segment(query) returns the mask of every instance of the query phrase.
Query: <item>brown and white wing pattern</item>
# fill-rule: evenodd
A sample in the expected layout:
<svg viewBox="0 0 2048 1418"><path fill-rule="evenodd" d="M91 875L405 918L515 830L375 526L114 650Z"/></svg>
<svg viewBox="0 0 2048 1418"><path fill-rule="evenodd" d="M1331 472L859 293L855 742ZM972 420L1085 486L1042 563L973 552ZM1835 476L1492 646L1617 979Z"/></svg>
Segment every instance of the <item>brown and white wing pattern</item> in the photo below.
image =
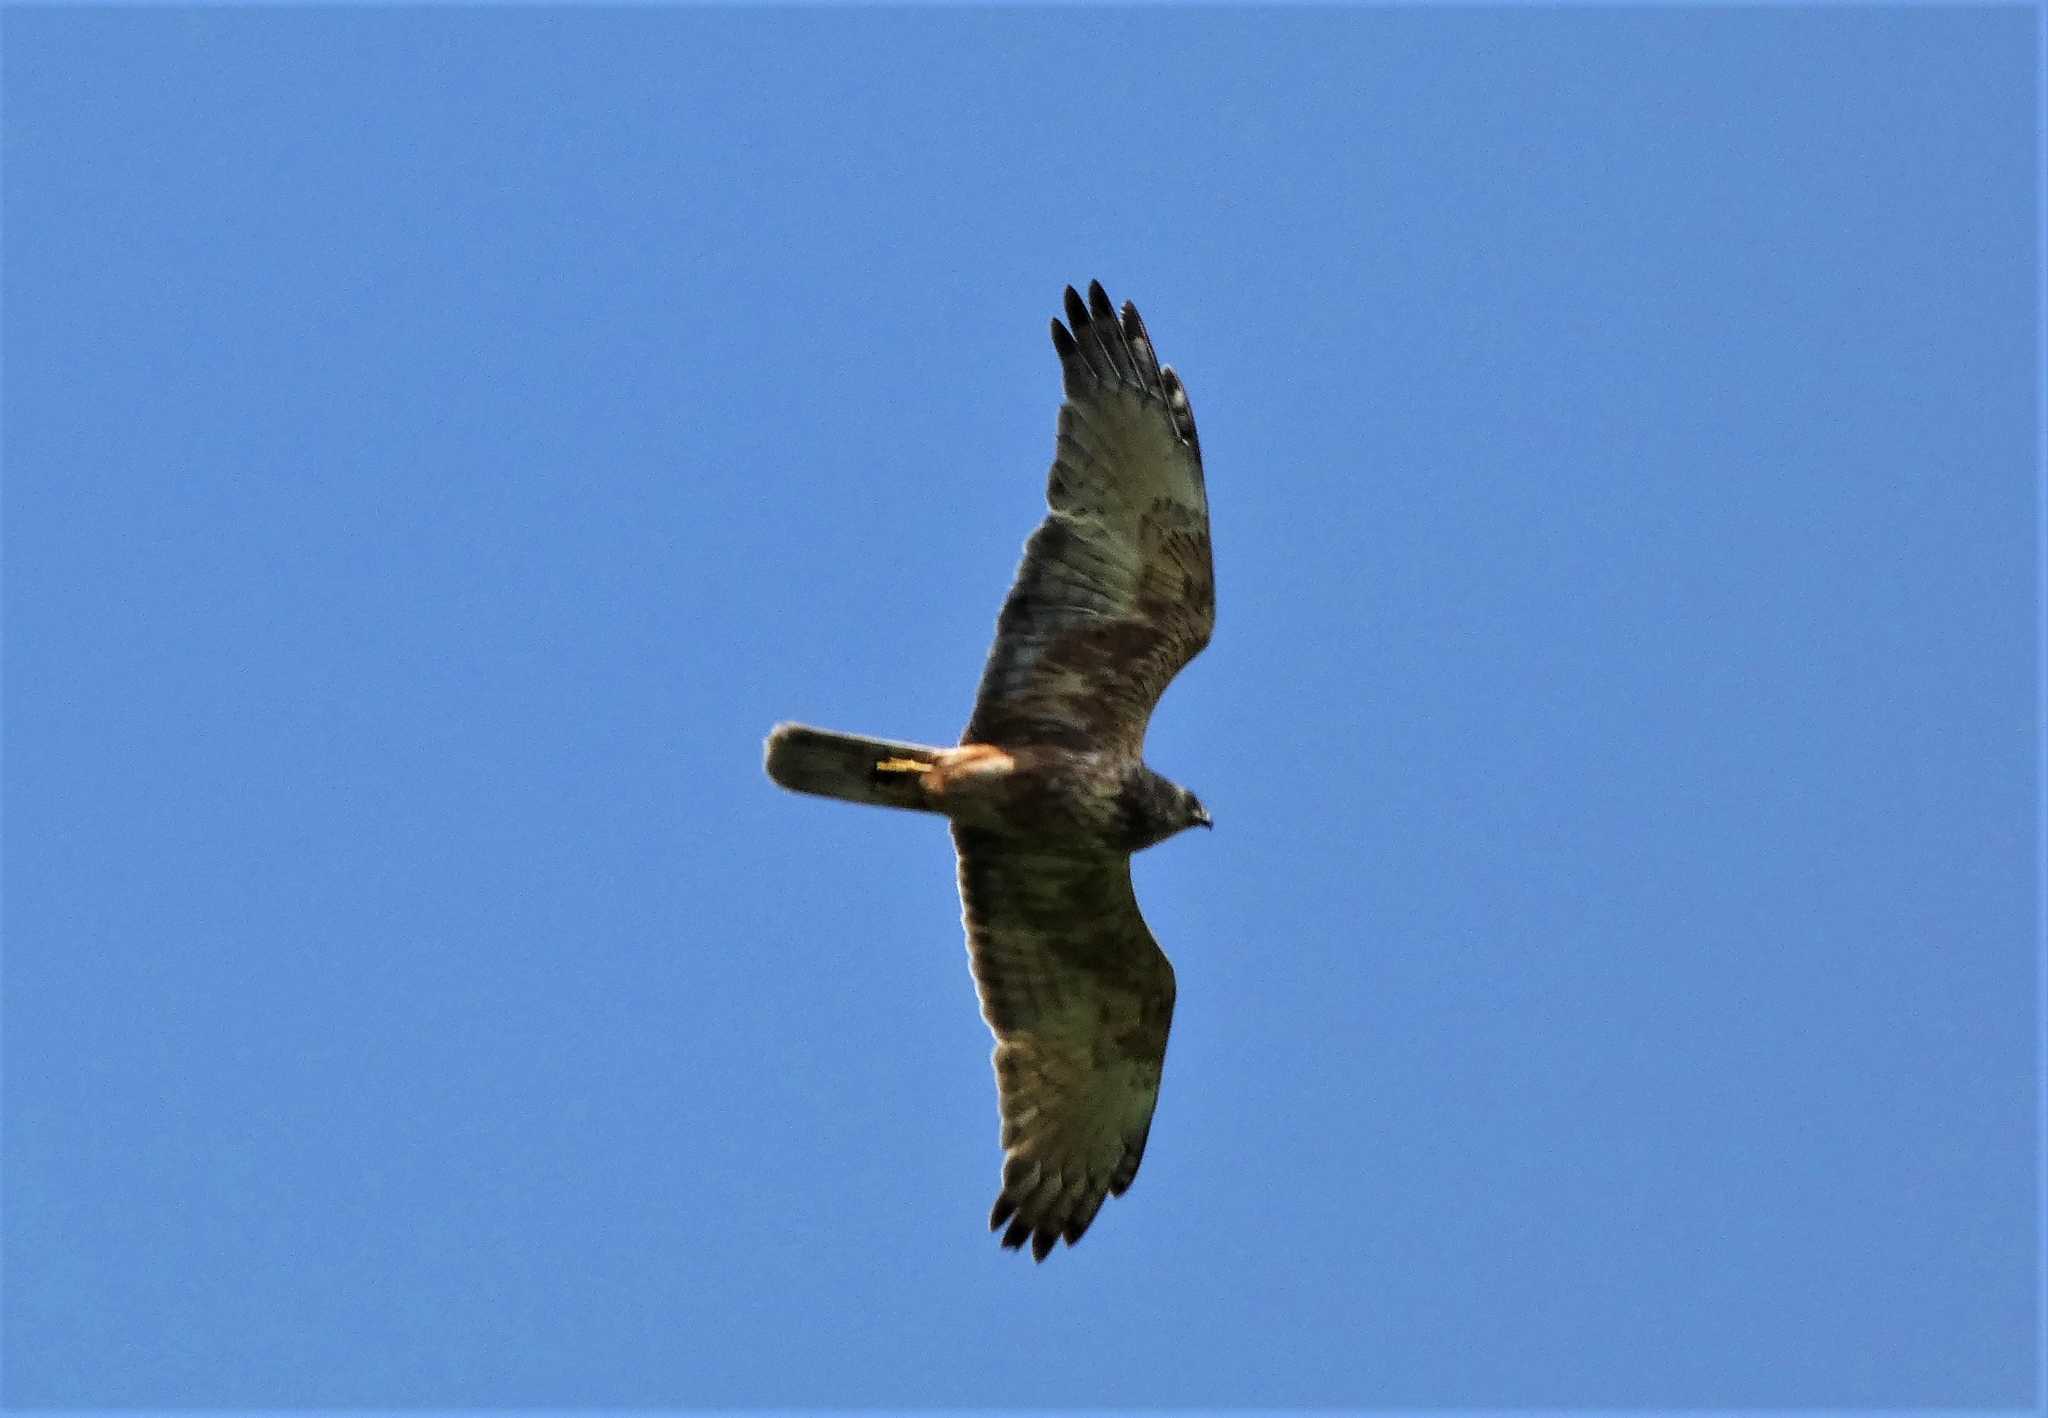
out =
<svg viewBox="0 0 2048 1418"><path fill-rule="evenodd" d="M964 741L1140 751L1150 715L1171 678L1209 642L1215 616L1208 504L1193 416L1178 375L1160 364L1138 313L1128 302L1118 315L1099 283L1092 283L1086 303L1070 286L1064 299L1071 332L1056 319L1051 326L1065 389L1047 495L1051 513L1028 541L1020 570L1002 611Z"/></svg>
<svg viewBox="0 0 2048 1418"><path fill-rule="evenodd" d="M1037 848L955 825L970 960L986 1020L998 1039L993 1058L998 1083L1004 1163L1002 1189L989 1218L1007 1248L1029 1244L1040 1261L1062 1237L1070 1246L1087 1230L1106 1196L1123 1194L1139 1170L1156 1101L1175 994L1173 971L1139 913L1126 856Z"/></svg>

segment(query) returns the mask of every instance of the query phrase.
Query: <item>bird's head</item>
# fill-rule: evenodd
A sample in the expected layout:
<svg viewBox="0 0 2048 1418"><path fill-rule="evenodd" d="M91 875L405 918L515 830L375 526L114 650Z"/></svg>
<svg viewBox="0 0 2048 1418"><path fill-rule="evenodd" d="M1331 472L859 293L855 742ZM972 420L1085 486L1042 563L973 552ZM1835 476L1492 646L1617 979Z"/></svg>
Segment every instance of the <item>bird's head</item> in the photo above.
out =
<svg viewBox="0 0 2048 1418"><path fill-rule="evenodd" d="M1141 764L1131 770L1122 788L1120 808L1124 822L1123 837L1130 850L1141 850L1193 826L1212 826L1209 814L1195 795Z"/></svg>

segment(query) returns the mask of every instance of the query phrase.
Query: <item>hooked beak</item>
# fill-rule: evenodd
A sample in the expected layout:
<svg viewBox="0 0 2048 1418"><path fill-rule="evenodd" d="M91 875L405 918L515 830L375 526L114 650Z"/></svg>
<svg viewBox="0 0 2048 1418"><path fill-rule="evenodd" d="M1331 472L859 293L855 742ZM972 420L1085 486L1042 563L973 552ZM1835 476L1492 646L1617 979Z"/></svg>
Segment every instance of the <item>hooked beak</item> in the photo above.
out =
<svg viewBox="0 0 2048 1418"><path fill-rule="evenodd" d="M1206 829L1213 829L1213 824L1210 816L1206 809L1198 809L1194 820L1196 824Z"/></svg>

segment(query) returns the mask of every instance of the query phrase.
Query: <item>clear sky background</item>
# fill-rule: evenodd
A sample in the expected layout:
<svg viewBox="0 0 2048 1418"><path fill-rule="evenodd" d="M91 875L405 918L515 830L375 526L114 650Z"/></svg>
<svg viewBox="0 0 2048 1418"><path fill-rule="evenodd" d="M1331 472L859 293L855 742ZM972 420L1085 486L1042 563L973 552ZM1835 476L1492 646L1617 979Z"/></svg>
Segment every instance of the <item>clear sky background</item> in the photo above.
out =
<svg viewBox="0 0 2048 1418"><path fill-rule="evenodd" d="M2027 1405L2035 1375L2034 16L2028 9L1432 10L37 10L5 14L5 1399L17 1405ZM1218 824L1139 859L1139 897L1179 969L1180 1007L1145 1169L1078 1247L1034 1268L983 1230L998 1174L994 1093L940 824L780 794L760 774L760 738L780 718L944 743L957 735L1020 544L1039 516L1059 381L1045 329L1067 282L1135 300L1193 393L1214 507L1220 626L1153 722L1151 761L1202 794Z"/></svg>

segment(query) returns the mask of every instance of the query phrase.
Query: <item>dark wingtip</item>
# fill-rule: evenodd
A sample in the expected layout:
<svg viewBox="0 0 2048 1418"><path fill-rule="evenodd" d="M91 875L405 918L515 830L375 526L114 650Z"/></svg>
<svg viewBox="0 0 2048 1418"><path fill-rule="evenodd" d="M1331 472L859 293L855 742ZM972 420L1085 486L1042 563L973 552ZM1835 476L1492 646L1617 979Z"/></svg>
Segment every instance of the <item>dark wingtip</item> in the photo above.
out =
<svg viewBox="0 0 2048 1418"><path fill-rule="evenodd" d="M1006 1249L1020 1249L1032 1233L1032 1229L1022 1217L1012 1220L1001 1241L1001 1245Z"/></svg>
<svg viewBox="0 0 2048 1418"><path fill-rule="evenodd" d="M1077 351L1076 342L1059 319L1055 318L1051 321L1051 336L1053 345L1059 358L1065 360Z"/></svg>
<svg viewBox="0 0 2048 1418"><path fill-rule="evenodd" d="M1088 290L1088 303L1092 319L1114 322L1114 309L1100 281L1091 281Z"/></svg>
<svg viewBox="0 0 2048 1418"><path fill-rule="evenodd" d="M998 1197L991 1210L988 1229L993 1232L1001 1228L1005 1222L1009 1220L1016 1210L1016 1203L1006 1194Z"/></svg>
<svg viewBox="0 0 2048 1418"><path fill-rule="evenodd" d="M1069 324L1077 332L1088 323L1089 317L1087 308L1078 292L1070 285L1064 289L1064 305Z"/></svg>
<svg viewBox="0 0 2048 1418"><path fill-rule="evenodd" d="M1058 1238L1058 1231L1048 1228L1035 1232L1032 1239L1032 1250L1035 1263L1042 1263L1052 1249Z"/></svg>

